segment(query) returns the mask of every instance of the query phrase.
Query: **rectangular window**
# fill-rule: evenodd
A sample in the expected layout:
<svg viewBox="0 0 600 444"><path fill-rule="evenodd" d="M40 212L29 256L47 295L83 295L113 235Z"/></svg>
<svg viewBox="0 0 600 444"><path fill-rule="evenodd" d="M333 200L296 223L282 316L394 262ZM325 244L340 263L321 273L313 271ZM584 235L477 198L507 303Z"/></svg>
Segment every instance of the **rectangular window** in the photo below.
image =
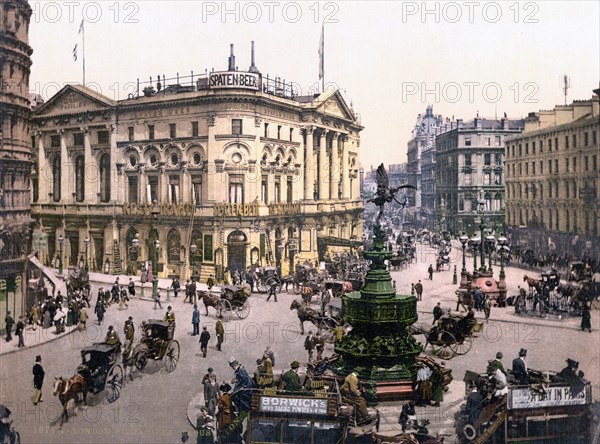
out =
<svg viewBox="0 0 600 444"><path fill-rule="evenodd" d="M108 144L109 142L109 131L98 131L98 144Z"/></svg>
<svg viewBox="0 0 600 444"><path fill-rule="evenodd" d="M570 190L568 181L565 181L566 197L567 199L570 198Z"/></svg>
<svg viewBox="0 0 600 444"><path fill-rule="evenodd" d="M202 184L201 177L199 176L194 176L193 178L192 176L193 195L194 203L196 207L198 207L202 205Z"/></svg>
<svg viewBox="0 0 600 444"><path fill-rule="evenodd" d="M572 147L575 148L577 147L577 137L574 133L574 135L572 135Z"/></svg>
<svg viewBox="0 0 600 444"><path fill-rule="evenodd" d="M232 134L236 135L241 135L243 130L242 125L242 119L232 119L231 123L232 125Z"/></svg>
<svg viewBox="0 0 600 444"><path fill-rule="evenodd" d="M592 131L592 145L596 145L597 143L597 133L594 129L594 131Z"/></svg>
<svg viewBox="0 0 600 444"><path fill-rule="evenodd" d="M528 175L529 173L529 164L527 161L525 164L525 174Z"/></svg>
<svg viewBox="0 0 600 444"><path fill-rule="evenodd" d="M268 177L264 175L261 181L261 200L264 204L268 204Z"/></svg>
<svg viewBox="0 0 600 444"><path fill-rule="evenodd" d="M465 186L470 186L472 183L472 177L471 173L465 173L464 176L464 182Z"/></svg>
<svg viewBox="0 0 600 444"><path fill-rule="evenodd" d="M237 175L230 175L229 178L229 203L244 203L244 177Z"/></svg>
<svg viewBox="0 0 600 444"><path fill-rule="evenodd" d="M541 161L539 162L539 166L540 174L543 175L544 173L544 165L543 161Z"/></svg>
<svg viewBox="0 0 600 444"><path fill-rule="evenodd" d="M558 138L556 138L554 139L555 151L557 151L559 150Z"/></svg>
<svg viewBox="0 0 600 444"><path fill-rule="evenodd" d="M554 167L555 173L557 173L559 172L558 163L558 159L555 159L555 169Z"/></svg>
<svg viewBox="0 0 600 444"><path fill-rule="evenodd" d="M592 157L592 170L595 172L597 169L597 157L598 156L594 155Z"/></svg>
<svg viewBox="0 0 600 444"><path fill-rule="evenodd" d="M502 176L501 172L495 172L494 175L494 185L502 185Z"/></svg>
<svg viewBox="0 0 600 444"><path fill-rule="evenodd" d="M565 164L566 172L569 172L570 168L570 159L568 158L566 158Z"/></svg>
<svg viewBox="0 0 600 444"><path fill-rule="evenodd" d="M472 162L471 164L472 157L471 159L471 154L465 154L464 156L465 162L465 166L471 166Z"/></svg>
<svg viewBox="0 0 600 444"><path fill-rule="evenodd" d="M522 174L522 163L519 163L518 168L518 173L520 177Z"/></svg>
<svg viewBox="0 0 600 444"><path fill-rule="evenodd" d="M277 131L277 139L281 139L281 131L282 127L280 126L278 126Z"/></svg>
<svg viewBox="0 0 600 444"><path fill-rule="evenodd" d="M522 146L520 143L518 146L518 154L520 158L522 155Z"/></svg>
<svg viewBox="0 0 600 444"><path fill-rule="evenodd" d="M128 202L131 203L137 203L138 201L138 177L133 175L129 176L128 177Z"/></svg>
<svg viewBox="0 0 600 444"><path fill-rule="evenodd" d="M584 168L586 172L590 169L589 168L588 156L585 156L584 159Z"/></svg>
<svg viewBox="0 0 600 444"><path fill-rule="evenodd" d="M203 250L204 261L208 262L212 262L213 260L213 236L210 234L205 234L203 237L203 246L204 252Z"/></svg>
<svg viewBox="0 0 600 444"><path fill-rule="evenodd" d="M150 140L154 140L155 136L155 130L154 125L148 125L148 139Z"/></svg>
<svg viewBox="0 0 600 444"><path fill-rule="evenodd" d="M536 142L534 142L536 141L532 142L532 153L535 154L536 154Z"/></svg>
<svg viewBox="0 0 600 444"><path fill-rule="evenodd" d="M542 140L541 139L539 143L540 149L540 153L543 153L544 151L544 141Z"/></svg>
<svg viewBox="0 0 600 444"><path fill-rule="evenodd" d="M491 139L490 137L486 137L484 140L484 145L487 146L491 146Z"/></svg>
<svg viewBox="0 0 600 444"><path fill-rule="evenodd" d="M486 166L490 166L491 164L491 154L487 153L488 154L484 154L484 165Z"/></svg>
<svg viewBox="0 0 600 444"><path fill-rule="evenodd" d="M267 138L268 138L268 131L269 123L264 123L264 137Z"/></svg>
<svg viewBox="0 0 600 444"><path fill-rule="evenodd" d="M500 166L502 165L502 154L498 153L496 153L495 156L495 165Z"/></svg>
<svg viewBox="0 0 600 444"><path fill-rule="evenodd" d="M589 137L588 132L585 132L584 135L584 146L588 146L589 142Z"/></svg>
<svg viewBox="0 0 600 444"><path fill-rule="evenodd" d="M552 139L548 139L548 147L550 153L552 150Z"/></svg>
<svg viewBox="0 0 600 444"><path fill-rule="evenodd" d="M535 175L536 175L536 163L534 160L532 163L532 174Z"/></svg>
<svg viewBox="0 0 600 444"><path fill-rule="evenodd" d="M501 136L495 136L495 146L501 146Z"/></svg>
<svg viewBox="0 0 600 444"><path fill-rule="evenodd" d="M266 245L266 235L265 233L261 233L259 239L259 255L262 259L263 258L265 257Z"/></svg>
<svg viewBox="0 0 600 444"><path fill-rule="evenodd" d="M465 140L465 146L471 146L471 138L469 137L465 137L464 142Z"/></svg>
<svg viewBox="0 0 600 444"><path fill-rule="evenodd" d="M274 189L274 200L276 203L280 203L281 201L281 186L280 179L278 176L275 180Z"/></svg>
<svg viewBox="0 0 600 444"><path fill-rule="evenodd" d="M290 142L293 141L293 128L290 128L289 137Z"/></svg>
<svg viewBox="0 0 600 444"><path fill-rule="evenodd" d="M179 192L179 176L169 176L169 203L170 203L174 204L179 202L180 197Z"/></svg>
<svg viewBox="0 0 600 444"><path fill-rule="evenodd" d="M151 203L158 202L158 177L156 176L149 176L148 178L147 193L148 203Z"/></svg>
<svg viewBox="0 0 600 444"><path fill-rule="evenodd" d="M548 168L550 175L552 172L552 160L548 160Z"/></svg>
<svg viewBox="0 0 600 444"><path fill-rule="evenodd" d="M565 143L565 149L569 149L569 137L567 136L566 135L564 139Z"/></svg>
<svg viewBox="0 0 600 444"><path fill-rule="evenodd" d="M56 148L56 147L60 147L60 135L52 135L51 138L51 147Z"/></svg>
<svg viewBox="0 0 600 444"><path fill-rule="evenodd" d="M134 139L134 128L133 126L129 126L128 129L128 139L129 141L133 141Z"/></svg>
<svg viewBox="0 0 600 444"><path fill-rule="evenodd" d="M197 137L199 136L199 132L198 121L193 121L191 122L192 126L192 137Z"/></svg>
<svg viewBox="0 0 600 444"><path fill-rule="evenodd" d="M514 158L515 156L515 145L512 145L511 150L511 157Z"/></svg>
<svg viewBox="0 0 600 444"><path fill-rule="evenodd" d="M577 172L577 159L575 156L573 159L573 171L576 172Z"/></svg>
<svg viewBox="0 0 600 444"><path fill-rule="evenodd" d="M293 201L293 183L292 178L288 177L287 180L287 185L286 189L287 197L287 203L292 203Z"/></svg>
<svg viewBox="0 0 600 444"><path fill-rule="evenodd" d="M170 123L169 126L169 130L170 138L172 139L176 138L176 124L174 123Z"/></svg>
<svg viewBox="0 0 600 444"><path fill-rule="evenodd" d="M77 146L83 146L84 144L84 134L82 133L76 133L72 136L74 136L74 145Z"/></svg>
<svg viewBox="0 0 600 444"><path fill-rule="evenodd" d="M528 155L529 153L529 143L525 143L525 155Z"/></svg>
<svg viewBox="0 0 600 444"><path fill-rule="evenodd" d="M491 175L490 172L486 172L485 171L484 176L483 184L488 186L492 183L490 183L491 179Z"/></svg>

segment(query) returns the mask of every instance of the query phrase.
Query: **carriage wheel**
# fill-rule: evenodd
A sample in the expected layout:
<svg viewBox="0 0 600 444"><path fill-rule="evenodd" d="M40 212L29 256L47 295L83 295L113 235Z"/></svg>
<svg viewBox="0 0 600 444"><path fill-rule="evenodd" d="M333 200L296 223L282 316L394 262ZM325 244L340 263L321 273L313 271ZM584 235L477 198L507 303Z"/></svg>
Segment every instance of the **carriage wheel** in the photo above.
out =
<svg viewBox="0 0 600 444"><path fill-rule="evenodd" d="M245 301L243 305L236 308L236 316L237 314L238 318L243 319L247 318L250 312L250 309L248 301Z"/></svg>
<svg viewBox="0 0 600 444"><path fill-rule="evenodd" d="M266 283L262 279L257 282L257 288L258 292L262 293L266 293L267 292L269 288Z"/></svg>
<svg viewBox="0 0 600 444"><path fill-rule="evenodd" d="M472 346L473 341L472 337L468 335L464 337L462 342L456 342L452 344L452 348L455 354L460 355L464 355L469 352Z"/></svg>
<svg viewBox="0 0 600 444"><path fill-rule="evenodd" d="M232 307L230 302L226 299L221 299L219 303L219 316L221 317L223 316L223 312L230 312L232 311Z"/></svg>
<svg viewBox="0 0 600 444"><path fill-rule="evenodd" d="M123 383L123 370L121 366L117 364L111 367L106 377L104 388L107 393L107 399L110 404L118 400Z"/></svg>
<svg viewBox="0 0 600 444"><path fill-rule="evenodd" d="M142 355L137 358L135 362L135 367L138 369L136 370L142 371L145 367L146 366L148 361L148 357L146 353L143 353Z"/></svg>
<svg viewBox="0 0 600 444"><path fill-rule="evenodd" d="M468 424L464 426L463 431L464 436L469 440L474 440L477 436L477 431L473 425L469 424Z"/></svg>
<svg viewBox="0 0 600 444"><path fill-rule="evenodd" d="M442 331L439 337L439 340L431 344L433 353L441 359L449 360L454 357L456 353L452 348L456 342L455 336L451 333L446 331Z"/></svg>
<svg viewBox="0 0 600 444"><path fill-rule="evenodd" d="M169 373L175 370L179 359L180 353L180 347L178 341L172 340L168 345L164 355L165 367L167 372Z"/></svg>

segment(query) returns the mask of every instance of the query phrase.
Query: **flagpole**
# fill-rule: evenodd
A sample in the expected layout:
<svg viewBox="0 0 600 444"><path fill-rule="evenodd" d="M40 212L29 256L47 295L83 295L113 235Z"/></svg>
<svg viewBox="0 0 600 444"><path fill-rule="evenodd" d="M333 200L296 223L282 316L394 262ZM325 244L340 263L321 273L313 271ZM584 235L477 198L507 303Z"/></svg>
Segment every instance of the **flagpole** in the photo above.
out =
<svg viewBox="0 0 600 444"><path fill-rule="evenodd" d="M83 56L82 63L83 79L83 86L85 86L85 39L85 29L83 20L81 25L82 31L82 36Z"/></svg>

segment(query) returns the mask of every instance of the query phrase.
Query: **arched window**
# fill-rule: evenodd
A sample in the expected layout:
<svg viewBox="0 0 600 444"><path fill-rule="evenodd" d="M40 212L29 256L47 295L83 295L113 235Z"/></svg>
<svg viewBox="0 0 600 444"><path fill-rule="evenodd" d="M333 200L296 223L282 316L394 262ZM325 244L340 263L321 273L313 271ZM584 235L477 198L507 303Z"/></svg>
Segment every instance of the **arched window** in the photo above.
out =
<svg viewBox="0 0 600 444"><path fill-rule="evenodd" d="M103 154L100 160L100 198L101 202L109 202L110 198L110 185L110 156L107 154Z"/></svg>
<svg viewBox="0 0 600 444"><path fill-rule="evenodd" d="M171 264L179 264L180 260L181 241L179 232L173 228L168 234L167 240L168 256L168 262Z"/></svg>
<svg viewBox="0 0 600 444"><path fill-rule="evenodd" d="M84 202L84 195L85 173L85 165L83 156L78 156L75 160L75 184L76 202Z"/></svg>
<svg viewBox="0 0 600 444"><path fill-rule="evenodd" d="M202 233L197 229L193 229L192 235L191 244L195 244L197 248L194 257L194 263L202 262L203 258L203 242ZM190 250L190 255L192 254Z"/></svg>
<svg viewBox="0 0 600 444"><path fill-rule="evenodd" d="M134 261L138 260L139 252L140 245L138 244L137 248L134 246L133 239L135 239L137 232L134 227L130 227L126 233L126 249L128 253L128 261Z"/></svg>
<svg viewBox="0 0 600 444"><path fill-rule="evenodd" d="M53 201L58 203L61 199L61 159L58 155L54 157L52 164L53 186L52 192L53 194Z"/></svg>

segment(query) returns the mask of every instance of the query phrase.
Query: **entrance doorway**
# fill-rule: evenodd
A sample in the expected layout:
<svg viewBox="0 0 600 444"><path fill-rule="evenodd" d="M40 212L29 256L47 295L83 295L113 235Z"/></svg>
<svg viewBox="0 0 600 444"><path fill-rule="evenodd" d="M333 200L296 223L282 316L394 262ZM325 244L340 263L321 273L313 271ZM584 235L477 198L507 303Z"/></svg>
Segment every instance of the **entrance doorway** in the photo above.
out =
<svg viewBox="0 0 600 444"><path fill-rule="evenodd" d="M246 252L247 238L244 232L235 229L227 238L227 267L232 275L236 270L241 271L246 269Z"/></svg>

